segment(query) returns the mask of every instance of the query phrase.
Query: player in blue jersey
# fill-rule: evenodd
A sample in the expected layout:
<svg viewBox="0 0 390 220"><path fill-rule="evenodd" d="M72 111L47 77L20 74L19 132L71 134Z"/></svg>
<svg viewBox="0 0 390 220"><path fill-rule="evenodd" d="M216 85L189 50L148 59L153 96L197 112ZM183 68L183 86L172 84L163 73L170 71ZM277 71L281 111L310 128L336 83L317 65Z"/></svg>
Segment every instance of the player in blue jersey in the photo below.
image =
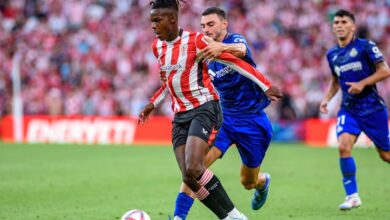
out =
<svg viewBox="0 0 390 220"><path fill-rule="evenodd" d="M272 86L264 93L251 79L244 77L222 63L212 61L213 58L217 57L224 51L231 53L255 67L255 64L245 38L241 34L227 33L227 20L226 13L220 8L213 7L207 9L202 13L201 24L203 33L212 39L208 43L210 45L201 51L202 55L198 58L208 61L209 73L218 92L220 97L223 115L223 123L214 145L209 152L205 162L207 167L223 155L233 143L236 145L242 159L241 174L241 182L245 189L255 189L254 195L252 199L252 208L256 210L261 208L264 204L266 200L270 181L270 175L266 173L260 173L260 167L271 140L272 134L272 126L267 116L263 110L270 104L271 100L275 101L283 96L277 87ZM195 197L187 186L182 184L181 188L176 200L176 205L174 213L174 220L184 220L188 214Z"/></svg>
<svg viewBox="0 0 390 220"><path fill-rule="evenodd" d="M338 145L340 160L340 165L346 197L345 201L338 207L342 210L349 210L353 208L359 207L362 203L358 193L356 178L356 165L351 153L353 146L359 135L362 131L373 141L380 156L385 161L390 163L390 138L388 124L388 116L387 109L382 98L379 95L375 83L381 81L390 76L390 71L380 51L374 42L355 37L355 20L353 14L345 10L337 11L333 20L333 31L337 38L338 44L327 52L327 58L332 74L330 85L320 105L320 111L325 114L328 112L327 108L327 104L341 87L342 95L342 100L341 107L338 113L337 127Z"/></svg>

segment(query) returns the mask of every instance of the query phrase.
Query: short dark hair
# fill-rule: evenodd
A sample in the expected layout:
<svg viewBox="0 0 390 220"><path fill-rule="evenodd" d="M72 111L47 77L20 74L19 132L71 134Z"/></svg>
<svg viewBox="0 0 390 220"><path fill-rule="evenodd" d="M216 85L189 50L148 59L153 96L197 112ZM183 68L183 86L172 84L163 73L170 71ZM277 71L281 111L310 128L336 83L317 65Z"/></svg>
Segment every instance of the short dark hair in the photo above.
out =
<svg viewBox="0 0 390 220"><path fill-rule="evenodd" d="M211 7L209 8L208 8L202 12L202 16L206 16L208 15L215 14L222 18L226 20L227 18L226 12L220 8L216 7Z"/></svg>
<svg viewBox="0 0 390 220"><path fill-rule="evenodd" d="M179 11L179 7L181 6L180 2L187 2L183 0L153 0L155 1L151 1L150 4L152 7L152 9L166 8L170 8L175 10L178 11Z"/></svg>
<svg viewBox="0 0 390 220"><path fill-rule="evenodd" d="M337 16L342 17L346 16L350 18L353 22L355 22L355 18L353 14L349 11L342 9L341 9L337 11L336 10L335 17Z"/></svg>

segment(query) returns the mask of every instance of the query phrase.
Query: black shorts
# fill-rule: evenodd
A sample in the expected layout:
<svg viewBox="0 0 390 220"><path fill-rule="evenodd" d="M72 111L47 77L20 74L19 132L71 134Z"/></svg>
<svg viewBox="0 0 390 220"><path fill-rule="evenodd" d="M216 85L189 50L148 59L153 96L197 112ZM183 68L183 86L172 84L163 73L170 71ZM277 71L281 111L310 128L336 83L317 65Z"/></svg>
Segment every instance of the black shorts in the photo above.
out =
<svg viewBox="0 0 390 220"><path fill-rule="evenodd" d="M188 111L175 114L173 122L172 135L172 142L175 150L179 146L186 144L187 138L189 136L194 136L198 137L202 139L208 143L211 148L215 139L216 135L222 124L222 113L220 108L219 101L210 101L194 109Z"/></svg>

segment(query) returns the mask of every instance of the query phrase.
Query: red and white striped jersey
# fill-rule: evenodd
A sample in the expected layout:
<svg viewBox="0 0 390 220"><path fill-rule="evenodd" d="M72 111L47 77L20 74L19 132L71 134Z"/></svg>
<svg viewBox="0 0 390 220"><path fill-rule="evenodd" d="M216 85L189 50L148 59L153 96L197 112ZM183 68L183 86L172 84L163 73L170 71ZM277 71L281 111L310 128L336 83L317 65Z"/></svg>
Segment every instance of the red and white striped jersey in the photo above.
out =
<svg viewBox="0 0 390 220"><path fill-rule="evenodd" d="M170 42L166 41L162 41L156 38L152 44L153 54L159 59L161 79L164 79L161 87L150 100L156 106L161 102L168 93L172 96L172 108L175 113L188 111L197 107L211 100L219 100L218 95L211 81L206 64L197 61L197 55L200 50L207 46L207 42L204 39L204 35L200 33L184 31L181 30L179 36L174 40ZM233 69L254 81L265 91L271 86L271 83L259 72L252 66L244 61L228 53L223 52L218 60L229 66Z"/></svg>

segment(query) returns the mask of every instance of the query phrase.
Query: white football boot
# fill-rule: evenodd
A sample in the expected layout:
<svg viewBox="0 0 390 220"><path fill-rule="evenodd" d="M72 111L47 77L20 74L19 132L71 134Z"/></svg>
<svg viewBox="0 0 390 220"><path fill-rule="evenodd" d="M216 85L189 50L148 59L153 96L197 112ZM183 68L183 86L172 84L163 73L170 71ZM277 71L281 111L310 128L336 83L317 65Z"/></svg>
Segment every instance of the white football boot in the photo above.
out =
<svg viewBox="0 0 390 220"><path fill-rule="evenodd" d="M229 217L229 220L248 220L248 218L242 213L239 214L242 216L238 217Z"/></svg>
<svg viewBox="0 0 390 220"><path fill-rule="evenodd" d="M357 193L350 195L346 197L345 201L339 206L339 209L343 211L350 210L354 208L357 208L362 205L361 199Z"/></svg>

